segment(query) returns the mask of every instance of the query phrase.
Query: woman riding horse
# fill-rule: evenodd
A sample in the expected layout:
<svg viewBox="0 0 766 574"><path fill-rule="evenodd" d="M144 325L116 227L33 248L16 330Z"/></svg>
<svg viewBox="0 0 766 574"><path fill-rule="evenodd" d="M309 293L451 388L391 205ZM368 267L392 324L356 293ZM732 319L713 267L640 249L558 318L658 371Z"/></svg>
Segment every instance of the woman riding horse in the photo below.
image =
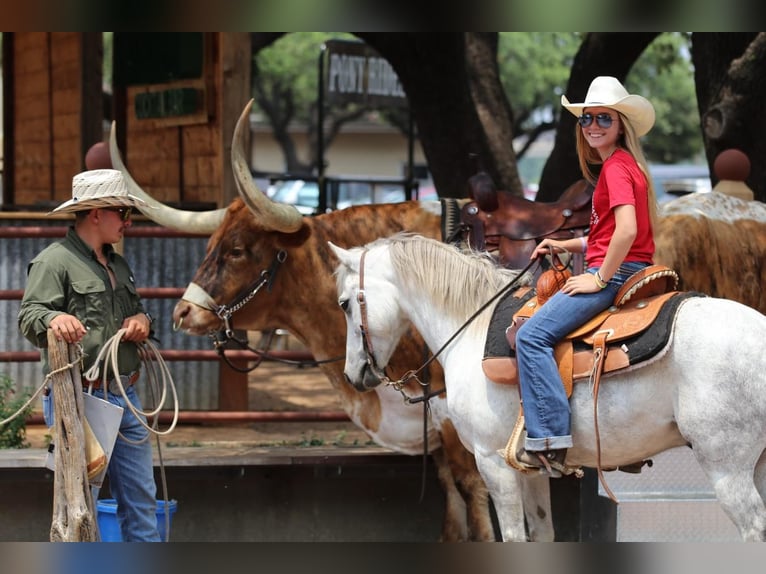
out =
<svg viewBox="0 0 766 574"><path fill-rule="evenodd" d="M570 277L559 291L520 327L516 336L516 355L527 436L515 457L525 467L538 467L552 477L561 477L567 449L572 446L570 407L554 355L554 345L570 332L611 305L620 286L635 272L653 263L655 247L653 236L657 214L656 199L638 138L646 134L653 126L655 115L653 105L642 96L630 94L615 77L601 76L593 80L583 103L571 103L562 95L562 105L577 117L576 140L579 160L583 176L594 185L589 237L563 240L544 239L530 256L534 259L548 252L583 252L587 265L586 273ZM593 164L602 164L598 179L591 170Z"/></svg>

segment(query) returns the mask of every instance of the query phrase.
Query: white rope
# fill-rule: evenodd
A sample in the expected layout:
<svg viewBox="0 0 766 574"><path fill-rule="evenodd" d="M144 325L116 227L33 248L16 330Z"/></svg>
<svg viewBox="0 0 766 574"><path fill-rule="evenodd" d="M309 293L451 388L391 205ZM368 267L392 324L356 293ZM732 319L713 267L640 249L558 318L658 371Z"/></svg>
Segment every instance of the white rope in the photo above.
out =
<svg viewBox="0 0 766 574"><path fill-rule="evenodd" d="M137 419L149 432L159 436L169 435L176 426L179 416L179 403L176 389L167 365L156 346L148 339L138 346L142 364L147 375L149 389L155 399L159 392L160 397L155 408L150 411L138 410L128 398L119 373L118 358L119 346L126 329L121 329L103 345L92 367L85 373L85 377L89 382L88 393L92 393L92 381L99 379L100 363L104 360L104 371L101 377L103 388L108 392L107 383L110 371L113 375L113 379L125 401L127 406ZM174 416L169 428L163 431L157 430L157 416L162 409L167 398L168 387L173 395ZM151 426L143 422L142 417L150 419L154 416ZM129 442L136 443L120 434L120 438ZM157 381L161 376L161 386Z"/></svg>
<svg viewBox="0 0 766 574"><path fill-rule="evenodd" d="M0 427L12 421L26 411L26 410L39 396L48 385L48 383L52 376L61 372L72 369L79 363L83 356L83 350L81 345L77 344L78 351L79 355L72 361L48 373L41 384L37 389L21 407L12 415L10 417L0 421Z"/></svg>

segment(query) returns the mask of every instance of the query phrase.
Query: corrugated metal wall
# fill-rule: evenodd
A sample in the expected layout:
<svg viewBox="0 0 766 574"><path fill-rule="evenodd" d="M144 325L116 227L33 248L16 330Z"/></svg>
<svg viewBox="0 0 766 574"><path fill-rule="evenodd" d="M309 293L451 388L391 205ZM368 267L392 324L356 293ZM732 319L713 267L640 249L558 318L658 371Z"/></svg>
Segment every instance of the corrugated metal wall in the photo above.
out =
<svg viewBox="0 0 766 574"><path fill-rule="evenodd" d="M157 238L129 237L124 240L124 254L133 269L138 287L186 287L205 253L207 238ZM178 393L181 410L216 410L218 406L219 365L217 361L175 361L168 363ZM25 289L27 263L41 250L56 239L48 238L25 238L21 239L0 239L0 290ZM213 347L208 337L194 337L172 330L172 312L177 299L145 299L143 304L155 319L155 331L161 349L209 350ZM17 323L20 301L0 300L0 351L31 351L37 349L20 334ZM42 370L38 362L21 363L0 363L0 372L7 374L15 381L17 389L22 392L33 392L42 382ZM28 220L3 220L3 226L61 226L62 221ZM137 387L143 402L151 400L143 378Z"/></svg>

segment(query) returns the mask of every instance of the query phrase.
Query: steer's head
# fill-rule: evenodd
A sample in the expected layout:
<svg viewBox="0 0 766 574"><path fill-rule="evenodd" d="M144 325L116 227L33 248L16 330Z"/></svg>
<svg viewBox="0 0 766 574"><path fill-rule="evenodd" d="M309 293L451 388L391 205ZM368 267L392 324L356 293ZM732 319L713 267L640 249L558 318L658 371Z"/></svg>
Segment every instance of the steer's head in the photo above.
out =
<svg viewBox="0 0 766 574"><path fill-rule="evenodd" d="M246 147L251 101L245 108L236 125L232 147L232 166L240 198L234 201L228 208L205 212L190 212L170 208L148 196L132 178L123 164L117 147L114 126L110 142L113 166L122 171L132 193L146 200L153 208L146 214L160 224L184 231L203 234L211 234L206 255L181 301L176 305L173 315L174 326L193 334L200 335L219 330L224 326L220 312L241 300L264 279L259 291L267 293L270 287L268 280L272 275L285 245L302 241L305 235L303 216L292 206L273 202L254 185L246 157Z"/></svg>

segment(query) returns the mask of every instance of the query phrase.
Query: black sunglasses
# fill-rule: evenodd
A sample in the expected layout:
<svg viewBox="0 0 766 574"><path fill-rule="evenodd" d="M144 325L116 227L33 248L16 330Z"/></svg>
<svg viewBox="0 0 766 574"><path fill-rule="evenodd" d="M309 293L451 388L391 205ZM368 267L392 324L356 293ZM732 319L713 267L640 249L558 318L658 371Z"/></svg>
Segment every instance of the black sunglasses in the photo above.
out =
<svg viewBox="0 0 766 574"><path fill-rule="evenodd" d="M127 222L131 218L132 212L133 207L119 207L115 208L102 208L119 214L120 218L123 222Z"/></svg>
<svg viewBox="0 0 766 574"><path fill-rule="evenodd" d="M578 122L581 127L588 127L592 124L594 119L595 119L600 128L607 129L611 126L614 121L613 117L606 113L600 113L594 116L593 114L586 113L578 117Z"/></svg>

